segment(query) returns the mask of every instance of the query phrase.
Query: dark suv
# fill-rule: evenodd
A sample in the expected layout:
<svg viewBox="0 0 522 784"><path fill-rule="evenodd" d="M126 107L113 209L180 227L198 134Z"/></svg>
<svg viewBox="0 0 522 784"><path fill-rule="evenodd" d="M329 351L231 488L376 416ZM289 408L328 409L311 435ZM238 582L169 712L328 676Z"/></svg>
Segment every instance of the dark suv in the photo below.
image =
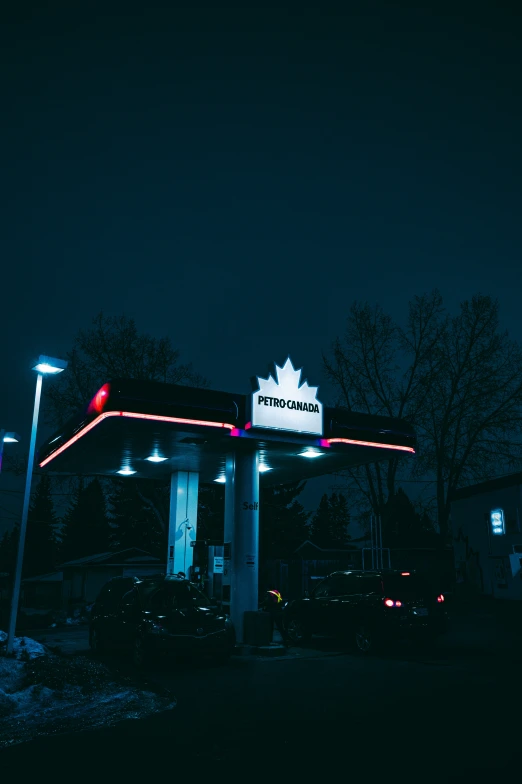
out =
<svg viewBox="0 0 522 784"><path fill-rule="evenodd" d="M446 630L447 622L444 596L431 588L428 582L415 572L386 570L382 571L357 571L335 572L320 582L311 594L303 599L288 603L283 610L284 625L291 640L296 643L304 642L314 634L344 637L351 636L360 651L368 653L378 644L394 638L417 635L429 640Z"/></svg>
<svg viewBox="0 0 522 784"><path fill-rule="evenodd" d="M91 649L97 653L109 648L116 648L132 652L134 663L140 667L152 653L173 653L181 656L210 655L223 660L229 657L235 645L234 629L229 619L218 610L201 591L187 580L162 575L140 578L135 577L113 578L102 589L92 608L89 633Z"/></svg>

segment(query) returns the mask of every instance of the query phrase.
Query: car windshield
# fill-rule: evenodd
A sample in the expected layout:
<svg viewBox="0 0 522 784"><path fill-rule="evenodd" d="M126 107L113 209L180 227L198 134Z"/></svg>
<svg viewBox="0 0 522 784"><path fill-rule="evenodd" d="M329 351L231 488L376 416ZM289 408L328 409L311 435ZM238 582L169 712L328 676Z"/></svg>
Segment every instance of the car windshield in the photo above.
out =
<svg viewBox="0 0 522 784"><path fill-rule="evenodd" d="M194 606L210 607L209 599L196 587L185 581L164 581L160 586L156 583L147 588L145 600L152 610L164 612L171 608L183 608Z"/></svg>
<svg viewBox="0 0 522 784"><path fill-rule="evenodd" d="M384 593L392 599L396 599L405 600L410 599L427 598L430 593L429 587L425 580L417 575L402 575L398 574L394 575L383 576L383 581Z"/></svg>

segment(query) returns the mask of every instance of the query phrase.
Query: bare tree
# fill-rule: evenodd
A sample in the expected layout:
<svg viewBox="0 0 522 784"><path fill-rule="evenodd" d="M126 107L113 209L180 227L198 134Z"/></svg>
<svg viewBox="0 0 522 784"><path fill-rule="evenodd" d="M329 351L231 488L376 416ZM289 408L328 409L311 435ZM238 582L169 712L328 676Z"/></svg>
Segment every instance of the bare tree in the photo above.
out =
<svg viewBox="0 0 522 784"><path fill-rule="evenodd" d="M425 375L429 371L428 358L436 345L444 325L442 300L438 290L416 298L410 303L407 323L404 328L396 324L380 306L371 307L368 303L354 303L350 309L344 337L334 340L330 356L323 354L324 369L338 394L337 404L352 410L392 417L405 418L414 426L423 408L429 387ZM388 499L396 494L398 473L402 463L398 455L385 462L356 467L342 473L349 486L349 497L360 506L377 514L382 512Z"/></svg>
<svg viewBox="0 0 522 784"><path fill-rule="evenodd" d="M487 296L477 295L461 304L459 315L450 319L444 312L440 295L435 293L414 298L410 305L407 326L403 329L378 307L355 304L351 308L344 340L335 340L330 357L324 357L325 371L339 393L338 402L351 410L405 418L416 428L419 442L419 455L414 463L400 463L400 456L383 463L364 466L346 472L352 499L376 513L382 513L405 476L399 477L401 466L413 468L412 474L429 489L434 488L434 503L441 540L447 541L451 496L457 488L519 466L521 457L520 438L522 427L522 350L499 326L499 304Z"/></svg>
<svg viewBox="0 0 522 784"><path fill-rule="evenodd" d="M88 403L98 388L112 378L128 378L198 386L207 386L207 381L193 370L192 365L180 363L180 352L173 348L170 338L156 338L144 333L139 333L134 320L125 316L117 317L107 317L101 312L94 319L90 329L79 331L74 340L72 349L66 356L69 363L67 372L59 375L51 384L47 384L45 390L45 414L47 422L60 428L68 418Z"/></svg>
<svg viewBox="0 0 522 784"><path fill-rule="evenodd" d="M499 326L499 303L488 296L477 295L461 304L460 314L447 322L435 346L423 359L424 376L426 384L423 402L417 422L423 446L419 464L419 471L434 473L436 484L437 519L442 540L447 538L451 495L460 486L485 479L503 470L517 468L522 453L518 441L522 425L522 350Z"/></svg>
<svg viewBox="0 0 522 784"><path fill-rule="evenodd" d="M117 317L107 317L100 313L94 319L89 329L79 331L74 340L72 349L66 356L69 363L67 371L45 386L44 414L47 422L60 428L67 419L87 405L102 384L113 378L128 378L207 387L206 379L194 371L191 365L180 363L180 352L173 348L170 338L155 338L138 330L134 320L125 316ZM169 490L168 483L146 481L140 480L132 484L145 512L150 513L156 520L160 531L164 534L167 527ZM65 493L73 493L78 486L79 476L57 477L56 482ZM102 482L109 496L113 490L113 480L108 479Z"/></svg>

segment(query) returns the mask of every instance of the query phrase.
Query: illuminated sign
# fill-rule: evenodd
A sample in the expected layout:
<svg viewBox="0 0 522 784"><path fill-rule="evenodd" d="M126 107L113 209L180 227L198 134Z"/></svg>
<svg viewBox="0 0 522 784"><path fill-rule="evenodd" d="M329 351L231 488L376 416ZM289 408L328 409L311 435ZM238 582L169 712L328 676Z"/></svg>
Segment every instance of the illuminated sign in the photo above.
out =
<svg viewBox="0 0 522 784"><path fill-rule="evenodd" d="M491 528L492 534L497 535L501 535L505 534L504 514L502 509L495 509L490 512L490 518Z"/></svg>
<svg viewBox="0 0 522 784"><path fill-rule="evenodd" d="M310 387L306 381L300 384L301 370L295 370L289 357L283 367L275 366L275 379L270 374L268 379L257 377L259 388L252 396L252 427L257 427L283 430L310 434L323 435L323 405L317 398L318 387Z"/></svg>

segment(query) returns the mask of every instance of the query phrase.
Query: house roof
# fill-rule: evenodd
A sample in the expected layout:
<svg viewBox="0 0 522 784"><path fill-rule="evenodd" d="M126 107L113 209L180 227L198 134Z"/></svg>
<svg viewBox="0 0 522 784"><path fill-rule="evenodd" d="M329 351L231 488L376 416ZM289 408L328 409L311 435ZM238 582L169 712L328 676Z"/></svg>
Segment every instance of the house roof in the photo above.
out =
<svg viewBox="0 0 522 784"><path fill-rule="evenodd" d="M522 472L519 472L488 480L456 490L451 496L451 502L460 500L484 493L495 491L522 484Z"/></svg>
<svg viewBox="0 0 522 784"><path fill-rule="evenodd" d="M105 564L110 565L116 565L132 563L159 563L160 559L141 549L137 548L126 548L125 550L100 553L64 562L61 567L97 565Z"/></svg>
<svg viewBox="0 0 522 784"><path fill-rule="evenodd" d="M298 553L302 549L308 545L321 553L331 554L332 553L352 554L352 553L359 548L354 547L340 548L322 548L317 545L310 540L305 540L293 553Z"/></svg>
<svg viewBox="0 0 522 784"><path fill-rule="evenodd" d="M56 571L58 572L53 572L26 578L22 580L23 583L40 582L47 582L45 583L54 582L61 582L63 579L63 571Z"/></svg>

